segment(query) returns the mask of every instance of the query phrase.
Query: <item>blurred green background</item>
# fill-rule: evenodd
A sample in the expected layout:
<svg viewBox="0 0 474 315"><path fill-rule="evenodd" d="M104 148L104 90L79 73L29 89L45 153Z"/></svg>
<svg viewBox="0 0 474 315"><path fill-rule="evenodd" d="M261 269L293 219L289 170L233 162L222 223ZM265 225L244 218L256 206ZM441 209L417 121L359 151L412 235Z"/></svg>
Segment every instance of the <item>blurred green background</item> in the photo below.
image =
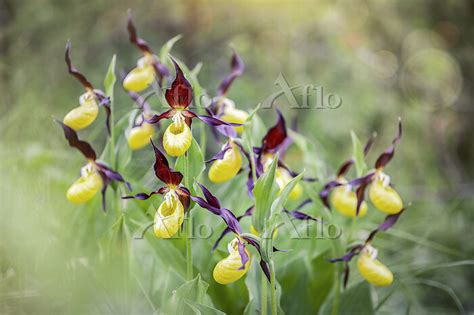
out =
<svg viewBox="0 0 474 315"><path fill-rule="evenodd" d="M289 121L297 121L297 130L317 145L317 155L333 170L351 154L350 130L354 130L363 141L375 130L379 135L370 160L387 147L395 133L398 116L404 121L404 137L394 160L387 170L404 199L413 203L394 231L381 238L386 263L396 272L404 273L407 278L380 313L458 313L463 309L474 312L474 243L472 238L474 182L473 108L474 62L474 4L469 1L272 1L268 0L218 1L108 1L0 0L0 257L0 313L152 313L137 281L130 289L130 304L111 293L120 280L113 264L97 267L89 259L99 259L101 243L85 224L98 225L97 220L114 220L96 210L88 211L67 202L64 192L76 177L83 161L79 154L67 147L60 129L52 122L52 116L61 117L77 104L82 88L66 71L63 56L66 40L71 39L74 64L100 87L113 53L117 55L119 69L131 70L140 54L128 41L126 30L126 11L131 7L139 33L156 51L171 37L181 33L184 37L174 46L173 53L191 67L200 61L204 64L198 80L212 94L229 67L230 45L236 49L246 64L244 76L236 81L229 94L239 107L249 110L280 89L273 83L281 72L292 86L312 84L342 97L342 105L337 109L289 109L282 98L280 105ZM216 307L226 311L241 312L248 299L245 287L237 286L234 301L214 300ZM105 138L101 123L95 123L93 128L84 132L82 138L92 139L96 149L103 146ZM131 101L118 85L116 91L116 117L130 110ZM139 152L133 157L147 168L151 163L149 152ZM292 292L281 302L286 311L292 314ZM274 120L274 114L269 110L259 113L268 125ZM302 167L298 154L289 153L289 163ZM164 270L156 270L158 287ZM130 310L120 308L126 304L139 305ZM80 272L72 272L76 265L84 266ZM213 282L209 275L202 275L207 283ZM210 286L211 297L218 290Z"/></svg>

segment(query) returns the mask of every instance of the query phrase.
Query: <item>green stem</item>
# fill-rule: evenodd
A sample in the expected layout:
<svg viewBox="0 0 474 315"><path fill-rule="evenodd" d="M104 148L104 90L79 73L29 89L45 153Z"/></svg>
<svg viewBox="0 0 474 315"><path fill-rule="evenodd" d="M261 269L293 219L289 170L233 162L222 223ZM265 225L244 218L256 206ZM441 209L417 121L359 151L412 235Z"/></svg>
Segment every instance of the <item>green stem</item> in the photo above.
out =
<svg viewBox="0 0 474 315"><path fill-rule="evenodd" d="M339 264L335 264L334 269L335 284L334 285L334 295L331 314L333 315L337 315L338 313L339 303L340 299L341 287L340 272L340 268ZM336 242L333 241L331 242L332 246L332 253L333 257L338 257L338 250ZM338 242L339 244L339 239Z"/></svg>
<svg viewBox="0 0 474 315"><path fill-rule="evenodd" d="M193 279L193 265L192 248L191 239L192 229L190 211L192 209L188 209L187 213L187 217L184 238L185 236L186 258L186 263L187 279L189 280ZM187 151L185 157L185 187L190 188L189 171L189 156Z"/></svg>
<svg viewBox="0 0 474 315"><path fill-rule="evenodd" d="M277 315L277 304L276 287L275 270L273 261L271 259L270 264L270 273L271 299L272 315Z"/></svg>
<svg viewBox="0 0 474 315"><path fill-rule="evenodd" d="M268 281L264 273L262 271L261 286L261 315L267 315L267 304L268 300L267 293L267 288L268 286L267 281Z"/></svg>

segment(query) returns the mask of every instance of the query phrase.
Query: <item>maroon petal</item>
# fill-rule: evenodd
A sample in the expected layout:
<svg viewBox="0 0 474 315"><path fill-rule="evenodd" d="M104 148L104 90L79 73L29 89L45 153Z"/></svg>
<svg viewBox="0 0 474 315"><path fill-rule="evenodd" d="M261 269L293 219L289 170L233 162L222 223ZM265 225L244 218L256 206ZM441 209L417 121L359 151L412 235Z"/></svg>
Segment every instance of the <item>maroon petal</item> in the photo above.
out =
<svg viewBox="0 0 474 315"><path fill-rule="evenodd" d="M220 203L217 197L214 196L205 186L200 183L198 183L208 204L209 204L214 207L220 209L221 207Z"/></svg>
<svg viewBox="0 0 474 315"><path fill-rule="evenodd" d="M129 35L130 42L139 48L142 52L151 53L153 53L152 52L149 46L146 41L141 38L139 38L137 34L136 29L133 22L132 17L131 11L128 11L128 17L127 28Z"/></svg>
<svg viewBox="0 0 474 315"><path fill-rule="evenodd" d="M160 120L164 119L168 119L172 117L174 115L175 111L176 110L171 109L159 115L152 115L154 116L150 119L145 121L150 124L155 124L159 122Z"/></svg>
<svg viewBox="0 0 474 315"><path fill-rule="evenodd" d="M176 76L169 89L167 89L165 93L165 97L168 103L172 108L179 109L184 109L188 107L191 103L193 99L193 92L192 87L188 80L185 78L184 74L179 66L175 60L171 57L170 57L174 65L176 72Z"/></svg>
<svg viewBox="0 0 474 315"><path fill-rule="evenodd" d="M93 88L92 84L88 81L86 77L75 68L72 64L70 54L71 47L71 43L68 41L66 45L65 56L65 61L67 65L68 69L68 72L73 76L87 89L88 89L92 90Z"/></svg>
<svg viewBox="0 0 474 315"><path fill-rule="evenodd" d="M319 196L324 205L329 209L331 209L329 200L329 196L331 192L334 188L342 185L342 184L336 181L330 181L325 185L321 191L320 190Z"/></svg>
<svg viewBox="0 0 474 315"><path fill-rule="evenodd" d="M190 203L190 192L186 187L182 186L181 186L177 190L180 201L181 202L183 206L185 211L186 211L189 209Z"/></svg>
<svg viewBox="0 0 474 315"><path fill-rule="evenodd" d="M210 205L207 201L200 197L191 195L190 198L195 202L202 208L209 210L211 212L216 215L220 215L221 212L220 209L214 207Z"/></svg>
<svg viewBox="0 0 474 315"><path fill-rule="evenodd" d="M109 136L111 135L110 116L111 116L110 99L110 98L106 97L108 98L103 98L99 104L99 106L103 106L105 110L106 114L106 128Z"/></svg>
<svg viewBox="0 0 474 315"><path fill-rule="evenodd" d="M96 159L96 154L94 150L91 145L87 142L85 141L79 140L78 136L75 130L66 125L62 122L56 119L55 120L63 129L65 137L68 141L70 146L75 148L79 150L87 159L95 161Z"/></svg>
<svg viewBox="0 0 474 315"><path fill-rule="evenodd" d="M152 145L155 153L155 160L154 169L156 177L166 184L178 186L182 182L183 176L180 172L174 171L170 168L167 160L163 153L156 147L151 139L150 140Z"/></svg>
<svg viewBox="0 0 474 315"><path fill-rule="evenodd" d="M349 170L354 163L354 160L352 159L345 161L340 167L337 173L337 177L343 177Z"/></svg>
<svg viewBox="0 0 474 315"><path fill-rule="evenodd" d="M362 177L351 180L349 183L352 187L357 187L356 191L357 201L356 216L358 216L361 206L365 198L365 191L368 186L373 180L375 174L374 172L370 172L370 173Z"/></svg>
<svg viewBox="0 0 474 315"><path fill-rule="evenodd" d="M208 160L204 162L206 163L210 163L213 162L217 160L221 160L223 159L225 154L231 147L228 142L226 144L222 150L217 153L212 157Z"/></svg>
<svg viewBox="0 0 474 315"><path fill-rule="evenodd" d="M231 232L231 231L229 227L226 227L214 244L212 250L215 250L220 242L227 233ZM254 206L251 206L241 215L237 217L237 220L240 222L241 219L245 217L251 216L253 212L254 208Z"/></svg>
<svg viewBox="0 0 474 315"><path fill-rule="evenodd" d="M224 238L224 236L231 232L231 231L229 227L226 227L215 242L212 248L212 251L214 251L217 247L222 239Z"/></svg>
<svg viewBox="0 0 474 315"><path fill-rule="evenodd" d="M102 201L102 208L105 213L106 211L106 191L108 187L109 183L109 179L107 177L103 172L99 172L100 177L101 176L103 184L101 189Z"/></svg>
<svg viewBox="0 0 474 315"><path fill-rule="evenodd" d="M153 196L154 195L158 193L156 192L152 192L149 194L143 193L139 193L135 195L129 196L125 196L121 198L123 199L133 199L142 200L146 200Z"/></svg>
<svg viewBox="0 0 474 315"><path fill-rule="evenodd" d="M183 111L183 113L186 117L191 118L197 118L207 124L215 127L218 126L242 126L242 124L232 123L227 122L219 119L214 116L199 115L189 110L185 110L187 111Z"/></svg>
<svg viewBox="0 0 474 315"><path fill-rule="evenodd" d="M278 118L276 123L267 133L264 137L262 141L262 149L263 153L267 152L272 153L276 152L279 148L279 146L283 143L287 136L287 133L285 121L281 111L277 108Z"/></svg>
<svg viewBox="0 0 474 315"><path fill-rule="evenodd" d="M299 174L299 173L292 171L283 161L279 160L278 162L278 166L286 170L293 178L298 176ZM316 178L307 177L303 177L302 180L308 182L315 182L319 180Z"/></svg>
<svg viewBox="0 0 474 315"><path fill-rule="evenodd" d="M218 96L224 96L227 92L232 83L237 77L241 76L243 72L245 67L243 62L242 60L234 50L231 61L231 73L224 78L219 87L217 93Z"/></svg>
<svg viewBox="0 0 474 315"><path fill-rule="evenodd" d="M344 270L343 283L343 288L346 289L348 282L350 274L350 270L348 262L347 264L346 262Z"/></svg>
<svg viewBox="0 0 474 315"><path fill-rule="evenodd" d="M333 263L336 262L343 261L347 262L351 260L354 256L358 255L364 247L365 246L360 244L355 246L349 251L349 252L342 256L337 258L330 259L329 261Z"/></svg>
<svg viewBox="0 0 474 315"><path fill-rule="evenodd" d="M393 157L395 152L395 148L401 139L402 135L402 124L400 119L399 122L398 129L398 133L397 135L392 142L392 145L383 153L379 156L375 164L375 168L377 169L382 168L387 164L390 162Z"/></svg>
<svg viewBox="0 0 474 315"><path fill-rule="evenodd" d="M312 202L312 200L311 199L307 199L301 203L296 209L291 211L286 209L283 209L283 211L291 216L296 219L301 220L310 220L318 222L323 222L320 220L321 219L315 218L309 215L299 211L301 209Z"/></svg>
<svg viewBox="0 0 474 315"><path fill-rule="evenodd" d="M124 183L127 188L127 189L131 191L131 185L127 182L126 182L121 174L111 169L102 163L98 162L96 164L99 168L100 171L104 173L109 180L120 182Z"/></svg>
<svg viewBox="0 0 474 315"><path fill-rule="evenodd" d="M389 229L396 223L400 216L407 208L403 208L400 212L395 214L389 215L385 218L384 222L378 226L375 230L372 231L366 240L366 243L370 242L375 236L378 232L381 232L386 231Z"/></svg>

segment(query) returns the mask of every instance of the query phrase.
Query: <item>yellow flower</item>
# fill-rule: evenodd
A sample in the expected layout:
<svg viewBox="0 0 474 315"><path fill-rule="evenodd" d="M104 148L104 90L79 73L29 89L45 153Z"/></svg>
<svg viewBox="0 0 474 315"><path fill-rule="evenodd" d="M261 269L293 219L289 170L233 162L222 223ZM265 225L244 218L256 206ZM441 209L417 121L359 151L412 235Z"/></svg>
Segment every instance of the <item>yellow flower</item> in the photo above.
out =
<svg viewBox="0 0 474 315"><path fill-rule="evenodd" d="M365 280L370 283L374 285L381 286L386 286L390 285L393 281L393 275L391 271L382 263L376 259L376 250L369 245L361 252L357 262L357 267L360 273Z"/></svg>
<svg viewBox="0 0 474 315"><path fill-rule="evenodd" d="M144 90L150 86L154 82L155 78L155 70L153 66L154 58L157 58L148 52L146 55L138 60L136 68L129 72L123 81L123 86L125 90L134 92L138 93Z"/></svg>
<svg viewBox="0 0 474 315"><path fill-rule="evenodd" d="M99 192L103 185L102 179L98 172L90 164L81 169L81 177L68 189L67 194L67 199L71 202L81 204L79 203L84 203L90 200Z"/></svg>
<svg viewBox="0 0 474 315"><path fill-rule="evenodd" d="M213 276L216 282L224 285L232 283L238 280L248 272L250 265L250 253L245 249L249 259L246 263L244 269L240 269L242 266L242 262L241 257L238 251L238 242L237 237L228 244L229 256L223 259L217 263L213 271Z"/></svg>
<svg viewBox="0 0 474 315"><path fill-rule="evenodd" d="M221 183L227 181L231 179L238 173L241 168L242 162L242 157L236 145L232 143L230 143L231 148L226 151L224 155L223 159L214 161L209 170L208 176L210 180L215 183Z"/></svg>
<svg viewBox="0 0 474 315"><path fill-rule="evenodd" d="M167 154L176 157L184 155L191 145L192 141L192 134L191 130L187 124L183 121L176 121L171 124L166 130L163 137L163 146Z"/></svg>
<svg viewBox="0 0 474 315"><path fill-rule="evenodd" d="M219 118L222 120L231 123L244 124L247 119L250 115L246 112L235 108L235 103L231 100L227 98L226 97L223 101L224 108L223 115ZM235 126L234 128L237 133L241 134L243 131L243 126Z"/></svg>
<svg viewBox="0 0 474 315"><path fill-rule="evenodd" d="M85 128L91 124L97 117L99 109L95 97L94 93L92 91L88 91L79 97L80 106L73 109L64 117L63 122L66 125L75 130L79 130Z"/></svg>
<svg viewBox="0 0 474 315"><path fill-rule="evenodd" d="M128 138L128 143L129 147L133 150L138 150L150 144L150 138L152 138L154 134L154 130L152 125L145 122L143 124L137 127L132 128L130 131Z"/></svg>
<svg viewBox="0 0 474 315"><path fill-rule="evenodd" d="M403 206L403 202L400 196L389 184L389 179L387 175L380 173L371 185L369 189L369 196L372 202L376 208L382 212L389 214L394 214L398 213L402 210Z"/></svg>
<svg viewBox="0 0 474 315"><path fill-rule="evenodd" d="M335 188L331 195L331 203L335 209L345 216L356 217L357 199L356 193L348 189L348 186L344 185ZM360 207L358 216L363 217L367 212L367 205L365 201L363 201Z"/></svg>
<svg viewBox="0 0 474 315"><path fill-rule="evenodd" d="M155 235L159 238L170 238L175 235L178 231L183 221L184 217L184 208L182 204L179 200L177 196L168 195L169 197L165 196L165 200L161 204L155 215L154 222L154 231Z"/></svg>

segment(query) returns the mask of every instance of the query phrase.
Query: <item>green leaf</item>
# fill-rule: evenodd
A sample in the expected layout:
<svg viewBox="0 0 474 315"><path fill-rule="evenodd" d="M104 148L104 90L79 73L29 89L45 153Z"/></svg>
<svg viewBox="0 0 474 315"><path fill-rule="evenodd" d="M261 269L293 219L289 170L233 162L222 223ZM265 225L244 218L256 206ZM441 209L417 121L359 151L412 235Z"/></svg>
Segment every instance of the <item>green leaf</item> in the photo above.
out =
<svg viewBox="0 0 474 315"><path fill-rule="evenodd" d="M372 298L370 292L370 286L367 282L363 281L349 288L341 294L340 298L340 302L338 310L338 314L343 315L360 314L369 315L374 314ZM331 314L332 303L332 299L328 299L324 305L320 313L322 315Z"/></svg>
<svg viewBox="0 0 474 315"><path fill-rule="evenodd" d="M111 61L106 75L104 81L104 87L106 96L110 97L112 100L114 91L114 86L116 81L115 70L116 59L116 55L114 55Z"/></svg>
<svg viewBox="0 0 474 315"><path fill-rule="evenodd" d="M263 232L264 238L263 236L262 244L263 250L265 254L265 260L268 261L271 259L273 252L273 232L276 227L279 218L284 205L287 200L290 193L294 188L298 182L302 179L304 172L302 172L290 181L284 188L276 199L272 202L269 219L265 221L265 228Z"/></svg>
<svg viewBox="0 0 474 315"><path fill-rule="evenodd" d="M183 174L184 178L184 183L190 187L186 187L191 191L192 194L196 193L193 187L193 183L198 180L205 169L204 157L198 144L194 138L190 147L186 154L187 154L187 157L183 155L177 158L175 165L175 169L179 171ZM186 165L186 157L188 160L188 165Z"/></svg>
<svg viewBox="0 0 474 315"><path fill-rule="evenodd" d="M173 294L166 308L168 313L173 314L224 314L213 307L210 303L206 293L209 286L206 282L202 280L199 273L194 279L186 282L173 292Z"/></svg>
<svg viewBox="0 0 474 315"><path fill-rule="evenodd" d="M323 253L310 260L309 255L305 254L291 261L291 263L279 269L278 274L279 278L285 292L298 292L298 294L286 294L282 296L282 304L287 314L316 314L327 298L333 286L334 279L333 274L334 265L327 262L328 252Z"/></svg>
<svg viewBox="0 0 474 315"><path fill-rule="evenodd" d="M225 313L219 310L209 306L207 306L203 304L185 300L185 303L198 315L224 315Z"/></svg>
<svg viewBox="0 0 474 315"><path fill-rule="evenodd" d="M159 57L159 58L162 63L166 63L170 64L169 59L167 58L172 48L177 41L182 38L182 34L175 36L167 41L162 47L160 50Z"/></svg>
<svg viewBox="0 0 474 315"><path fill-rule="evenodd" d="M255 197L255 211L252 217L252 223L255 228L259 231L263 231L264 224L270 215L271 205L277 194L279 190L278 186L275 181L276 168L278 163L278 153L274 158L269 168L257 181L253 190L253 193Z"/></svg>
<svg viewBox="0 0 474 315"><path fill-rule="evenodd" d="M362 176L367 170L367 166L365 162L365 158L364 149L359 139L355 133L355 132L351 131L351 135L353 147L353 157L355 164L356 172L358 177Z"/></svg>

